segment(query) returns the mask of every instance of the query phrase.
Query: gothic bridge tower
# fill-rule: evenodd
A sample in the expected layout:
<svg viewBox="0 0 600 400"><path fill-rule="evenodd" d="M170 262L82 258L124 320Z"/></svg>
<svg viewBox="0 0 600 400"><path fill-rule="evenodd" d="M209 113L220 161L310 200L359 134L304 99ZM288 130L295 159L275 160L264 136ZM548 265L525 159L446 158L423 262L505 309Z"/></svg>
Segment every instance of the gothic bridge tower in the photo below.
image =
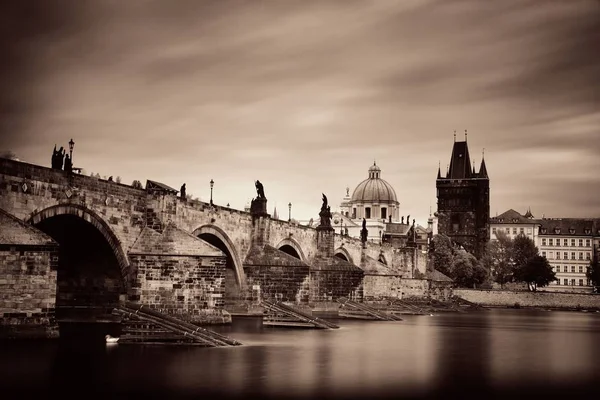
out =
<svg viewBox="0 0 600 400"><path fill-rule="evenodd" d="M479 258L484 254L486 245L490 238L489 227L489 179L483 155L479 172L475 172L475 165L471 163L467 142L467 133L465 129L465 140L461 142L456 142L456 132L454 136L454 143L450 163L445 177L443 177L439 167L436 181L437 201L438 233L447 235L454 242L461 245L464 249Z"/></svg>

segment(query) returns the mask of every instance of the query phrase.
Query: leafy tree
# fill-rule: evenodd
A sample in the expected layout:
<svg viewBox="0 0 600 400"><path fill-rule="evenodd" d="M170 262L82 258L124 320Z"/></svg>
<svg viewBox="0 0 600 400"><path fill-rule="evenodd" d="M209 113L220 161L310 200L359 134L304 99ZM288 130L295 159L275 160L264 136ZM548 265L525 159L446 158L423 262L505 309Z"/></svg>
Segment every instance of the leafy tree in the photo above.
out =
<svg viewBox="0 0 600 400"><path fill-rule="evenodd" d="M496 234L496 240L493 240L488 243L486 253L482 260L483 265L491 272L492 277L495 282L499 283L502 287L507 283L513 280L514 265L513 254L513 241L504 231L498 231Z"/></svg>
<svg viewBox="0 0 600 400"><path fill-rule="evenodd" d="M139 189L143 189L142 183L138 180L134 180L131 185L134 188Z"/></svg>
<svg viewBox="0 0 600 400"><path fill-rule="evenodd" d="M449 237L442 234L438 234L433 237L431 241L431 252L433 268L438 271L450 277L453 274L451 274L455 252L451 241Z"/></svg>
<svg viewBox="0 0 600 400"><path fill-rule="evenodd" d="M597 253L596 255L596 251L593 257L590 261L590 264L588 268L586 273L586 277L591 281L594 286L600 286L600 262L599 264Z"/></svg>
<svg viewBox="0 0 600 400"><path fill-rule="evenodd" d="M455 282L458 286L465 287L472 287L485 281L488 275L487 271L473 255L467 252L459 251L454 257L452 268L449 275Z"/></svg>
<svg viewBox="0 0 600 400"><path fill-rule="evenodd" d="M555 272L552 269L547 259L543 256L535 255L529 259L525 265L519 268L515 269L514 275L516 280L527 283L530 291L536 291L538 287L542 287L546 286L551 282L556 280Z"/></svg>
<svg viewBox="0 0 600 400"><path fill-rule="evenodd" d="M0 151L0 158L3 158L11 160L19 161L19 160L15 153L9 150L4 150L6 151Z"/></svg>
<svg viewBox="0 0 600 400"><path fill-rule="evenodd" d="M521 268L525 266L531 258L538 255L538 250L533 240L524 235L518 235L513 241L512 249L514 265L515 269Z"/></svg>

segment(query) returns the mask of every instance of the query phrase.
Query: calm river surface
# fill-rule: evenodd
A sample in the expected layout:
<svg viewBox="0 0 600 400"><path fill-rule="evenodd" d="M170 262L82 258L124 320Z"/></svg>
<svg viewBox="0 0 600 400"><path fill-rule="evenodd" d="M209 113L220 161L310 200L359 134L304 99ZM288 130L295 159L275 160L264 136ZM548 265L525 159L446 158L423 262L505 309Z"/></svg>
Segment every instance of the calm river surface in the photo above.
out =
<svg viewBox="0 0 600 400"><path fill-rule="evenodd" d="M233 397L276 398L375 398L387 396L395 398L446 398L469 393L479 398L552 397L571 398L596 398L589 385L600 383L600 313L517 310L489 310L481 312L427 316L406 316L402 322L337 321L342 327L338 330L261 329L251 320L237 322L218 330L243 342L245 346L230 348L213 348L94 344L69 340L30 342L4 342L0 344L0 383L3 399L39 398L41 393L58 393L70 398L132 398L141 394L164 398L186 397L195 398Z"/></svg>

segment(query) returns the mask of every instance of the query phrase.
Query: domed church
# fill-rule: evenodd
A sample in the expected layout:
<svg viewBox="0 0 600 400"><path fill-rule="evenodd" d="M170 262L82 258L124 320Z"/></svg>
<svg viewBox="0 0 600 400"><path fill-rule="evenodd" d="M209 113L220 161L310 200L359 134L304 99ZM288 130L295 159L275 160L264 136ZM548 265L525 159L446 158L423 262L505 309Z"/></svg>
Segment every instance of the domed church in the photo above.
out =
<svg viewBox="0 0 600 400"><path fill-rule="evenodd" d="M346 194L340 205L340 211L333 214L332 226L346 235L359 238L362 227L362 220L365 219L368 232L367 240L381 242L386 232L392 225L396 226L405 217L400 217L400 204L393 186L381 177L381 169L375 162L369 167L367 177L358 184L350 197L350 189L346 187ZM402 221L401 235L405 236L410 226Z"/></svg>
<svg viewBox="0 0 600 400"><path fill-rule="evenodd" d="M381 178L381 170L375 163L368 169L368 178L359 183L353 192L352 197L348 199L349 190L347 188L347 196L343 201L340 207L340 212L346 217L353 219L359 219L366 218L368 227L369 221L376 220L382 220L388 222L394 222L399 221L399 204L395 190L388 182Z"/></svg>

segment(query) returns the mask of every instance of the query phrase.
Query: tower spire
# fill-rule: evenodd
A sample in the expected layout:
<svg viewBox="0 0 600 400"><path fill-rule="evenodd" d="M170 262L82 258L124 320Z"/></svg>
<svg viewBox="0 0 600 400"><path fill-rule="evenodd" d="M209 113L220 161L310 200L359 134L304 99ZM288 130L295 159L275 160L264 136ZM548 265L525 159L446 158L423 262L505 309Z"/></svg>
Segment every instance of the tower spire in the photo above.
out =
<svg viewBox="0 0 600 400"><path fill-rule="evenodd" d="M465 131L465 143L467 140L467 129L465 129L464 133Z"/></svg>
<svg viewBox="0 0 600 400"><path fill-rule="evenodd" d="M454 142L456 142L456 130L454 130Z"/></svg>
<svg viewBox="0 0 600 400"><path fill-rule="evenodd" d="M438 170L437 179L441 179L441 161L439 161L438 164Z"/></svg>

